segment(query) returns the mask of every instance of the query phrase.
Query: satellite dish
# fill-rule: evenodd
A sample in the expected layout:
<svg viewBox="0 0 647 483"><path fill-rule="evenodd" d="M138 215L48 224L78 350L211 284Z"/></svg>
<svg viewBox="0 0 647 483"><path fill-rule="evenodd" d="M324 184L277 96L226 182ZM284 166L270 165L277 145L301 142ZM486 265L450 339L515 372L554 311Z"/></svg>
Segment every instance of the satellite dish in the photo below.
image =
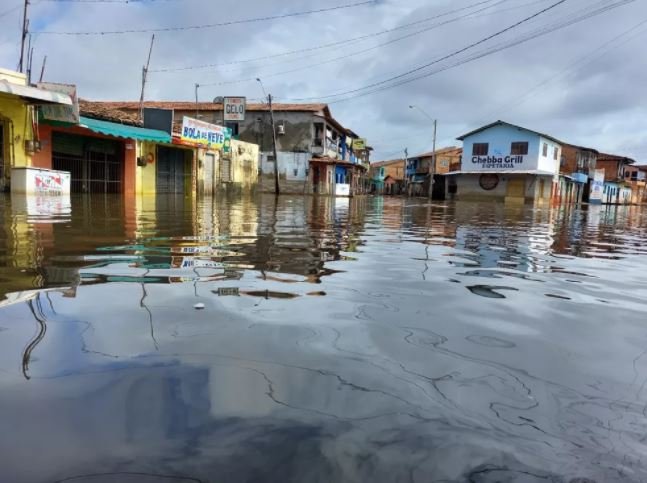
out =
<svg viewBox="0 0 647 483"><path fill-rule="evenodd" d="M215 97L213 100L214 104L215 103L221 104L224 103L224 97L220 96L219 97Z"/></svg>

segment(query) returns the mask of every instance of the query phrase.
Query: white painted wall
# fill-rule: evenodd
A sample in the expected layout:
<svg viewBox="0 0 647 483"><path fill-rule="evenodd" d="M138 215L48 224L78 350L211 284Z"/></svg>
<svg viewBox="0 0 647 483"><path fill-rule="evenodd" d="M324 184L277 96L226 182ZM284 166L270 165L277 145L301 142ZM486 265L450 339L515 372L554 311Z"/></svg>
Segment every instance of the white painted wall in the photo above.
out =
<svg viewBox="0 0 647 483"><path fill-rule="evenodd" d="M511 179L516 179L521 178L525 180L525 198L529 200L542 198L546 200L550 199L552 191L552 176L542 176L518 174L506 175L499 175L499 183L495 189L491 190L484 190L480 185L479 181L481 174L471 174L453 175L457 184L456 200L472 200L501 199L506 198L508 182ZM541 190L541 180L543 180L543 193Z"/></svg>
<svg viewBox="0 0 647 483"><path fill-rule="evenodd" d="M511 169L518 170L543 170L557 175L559 168L559 161L561 157L561 146L538 135L526 130L504 124L498 125L465 138L463 144L462 171L481 171L486 170L494 172ZM495 167L489 168L480 163L474 163L473 148L474 143L489 143L488 155L503 158L511 155L511 146L512 142L528 142L528 155L524 156L522 163L516 163L511 167L501 168ZM549 146L548 157L542 157L542 145L546 141ZM558 147L557 161L553 160L552 148Z"/></svg>
<svg viewBox="0 0 647 483"><path fill-rule="evenodd" d="M310 153L282 152L278 152L278 166L280 175L284 175L287 180L294 180L303 181L307 178L306 171L309 165ZM261 174L274 174L274 161L268 161L268 157L274 155L271 153L261 153Z"/></svg>

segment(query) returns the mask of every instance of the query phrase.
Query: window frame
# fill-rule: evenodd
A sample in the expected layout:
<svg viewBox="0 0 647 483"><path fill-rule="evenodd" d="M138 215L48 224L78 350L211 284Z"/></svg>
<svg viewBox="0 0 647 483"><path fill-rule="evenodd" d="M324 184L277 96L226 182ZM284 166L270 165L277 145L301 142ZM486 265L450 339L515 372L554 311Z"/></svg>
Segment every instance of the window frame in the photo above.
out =
<svg viewBox="0 0 647 483"><path fill-rule="evenodd" d="M511 155L521 155L523 156L528 155L529 151L529 142L527 141L515 141L510 144L512 145L511 146L510 151ZM516 149L514 148L519 148L521 147L523 149ZM515 152L515 151L519 151L520 152Z"/></svg>
<svg viewBox="0 0 647 483"><path fill-rule="evenodd" d="M547 158L548 156L548 144L547 142L543 142L542 151L542 156Z"/></svg>
<svg viewBox="0 0 647 483"><path fill-rule="evenodd" d="M489 154L489 143L473 143L472 150L472 156L488 156ZM477 147L482 148L484 147L485 152L484 153L478 152L481 150L477 150Z"/></svg>

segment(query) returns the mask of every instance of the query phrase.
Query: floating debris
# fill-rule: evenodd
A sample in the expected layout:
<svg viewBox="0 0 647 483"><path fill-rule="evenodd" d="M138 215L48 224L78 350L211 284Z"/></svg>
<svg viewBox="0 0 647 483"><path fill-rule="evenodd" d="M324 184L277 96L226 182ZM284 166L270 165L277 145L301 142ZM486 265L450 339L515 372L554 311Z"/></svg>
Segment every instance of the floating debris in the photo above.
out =
<svg viewBox="0 0 647 483"><path fill-rule="evenodd" d="M205 308L205 304L203 303L197 303L194 305L194 309L199 310L203 310Z"/></svg>

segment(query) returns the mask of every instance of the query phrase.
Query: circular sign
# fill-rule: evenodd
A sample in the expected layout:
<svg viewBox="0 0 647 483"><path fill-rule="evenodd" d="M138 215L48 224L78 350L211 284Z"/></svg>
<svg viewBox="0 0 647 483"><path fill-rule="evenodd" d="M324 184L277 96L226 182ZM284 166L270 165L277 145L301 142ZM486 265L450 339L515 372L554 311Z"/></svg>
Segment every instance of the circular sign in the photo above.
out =
<svg viewBox="0 0 647 483"><path fill-rule="evenodd" d="M482 174L479 179L479 183L482 189L489 191L494 189L498 186L499 182L499 176L496 174Z"/></svg>

